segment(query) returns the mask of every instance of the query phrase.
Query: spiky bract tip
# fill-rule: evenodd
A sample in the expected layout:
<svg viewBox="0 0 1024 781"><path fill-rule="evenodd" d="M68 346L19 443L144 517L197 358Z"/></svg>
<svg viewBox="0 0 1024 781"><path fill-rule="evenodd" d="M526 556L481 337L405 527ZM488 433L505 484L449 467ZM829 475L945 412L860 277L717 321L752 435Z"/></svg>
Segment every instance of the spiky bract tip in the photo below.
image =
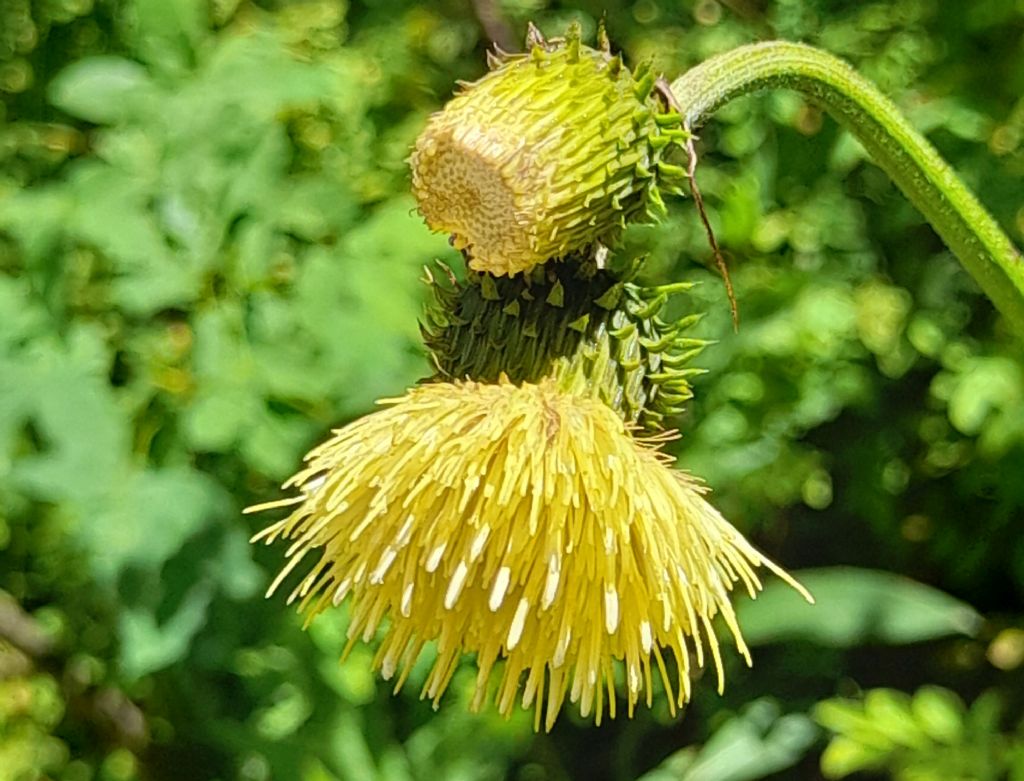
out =
<svg viewBox="0 0 1024 781"><path fill-rule="evenodd" d="M439 278L426 269L433 294L421 331L440 380L467 379L495 383L503 374L515 383L539 381L548 376L563 390L600 399L628 423L650 433L663 429L667 421L680 414L692 394L690 379L703 371L690 363L708 342L689 335L689 328L701 318L692 312L675 318L667 315L669 297L692 287L688 282L656 286L638 285L611 272L578 262L543 266L513 278L496 278L486 273L470 274L465 282L459 283L445 266Z"/></svg>

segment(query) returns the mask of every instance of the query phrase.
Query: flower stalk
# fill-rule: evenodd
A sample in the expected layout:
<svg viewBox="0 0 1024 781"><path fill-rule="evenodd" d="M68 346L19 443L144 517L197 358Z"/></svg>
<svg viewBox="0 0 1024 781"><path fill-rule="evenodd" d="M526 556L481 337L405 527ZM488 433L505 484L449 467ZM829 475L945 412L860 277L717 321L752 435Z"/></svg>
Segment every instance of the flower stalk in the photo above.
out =
<svg viewBox="0 0 1024 781"><path fill-rule="evenodd" d="M932 146L902 115L896 105L848 64L826 52L803 44L776 41L744 46L712 58L686 72L671 84L671 91L679 105L685 129L692 131L702 126L716 110L734 99L763 89L777 87L795 89L818 103L857 138L875 160L926 218L1018 334L1024 335L1024 264L1021 254L991 215Z"/></svg>

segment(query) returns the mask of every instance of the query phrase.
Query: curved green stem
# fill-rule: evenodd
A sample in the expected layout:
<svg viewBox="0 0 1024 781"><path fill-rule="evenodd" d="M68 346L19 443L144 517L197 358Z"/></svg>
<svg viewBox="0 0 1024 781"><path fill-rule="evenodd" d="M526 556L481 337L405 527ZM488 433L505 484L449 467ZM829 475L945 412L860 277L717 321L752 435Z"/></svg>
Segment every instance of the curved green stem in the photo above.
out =
<svg viewBox="0 0 1024 781"><path fill-rule="evenodd" d="M1019 252L993 218L928 141L913 128L890 100L846 63L825 52L806 45L784 42L769 42L742 47L712 58L687 72L671 84L671 89L680 106L687 129L697 128L720 106L739 96L770 87L786 87L800 91L820 104L854 135L922 213L1018 333L1024 337L1024 263Z"/></svg>

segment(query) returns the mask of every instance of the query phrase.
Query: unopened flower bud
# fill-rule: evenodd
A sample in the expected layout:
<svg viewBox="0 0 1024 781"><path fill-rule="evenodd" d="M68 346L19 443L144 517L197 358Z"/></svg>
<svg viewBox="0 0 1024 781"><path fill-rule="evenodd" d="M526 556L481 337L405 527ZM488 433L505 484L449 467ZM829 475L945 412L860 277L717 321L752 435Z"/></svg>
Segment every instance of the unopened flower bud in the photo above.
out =
<svg viewBox="0 0 1024 781"><path fill-rule="evenodd" d="M564 40L547 43L533 29L526 54L503 55L492 60L494 70L466 88L433 117L417 141L411 159L413 190L426 223L435 231L451 233L454 246L466 253L471 268L501 276L521 272L541 263L611 241L627 222L657 215L665 209L658 185L683 176L683 169L662 159L669 148L683 145L687 137L676 112L667 111L655 89L655 77L648 63L632 72L607 50L581 45L578 30L572 29Z"/></svg>

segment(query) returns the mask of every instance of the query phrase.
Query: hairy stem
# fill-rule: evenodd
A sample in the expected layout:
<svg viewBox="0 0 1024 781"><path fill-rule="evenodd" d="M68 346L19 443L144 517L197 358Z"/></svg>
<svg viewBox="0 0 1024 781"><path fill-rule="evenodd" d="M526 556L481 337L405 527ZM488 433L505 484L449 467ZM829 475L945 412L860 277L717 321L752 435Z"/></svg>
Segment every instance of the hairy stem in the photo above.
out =
<svg viewBox="0 0 1024 781"><path fill-rule="evenodd" d="M784 42L769 42L741 47L710 59L685 73L671 84L671 90L680 105L686 127L693 130L703 124L714 111L734 98L770 87L792 88L812 98L851 131L912 202L921 211L1019 335L1024 335L1024 263L1022 256L989 213L930 144L905 119L895 105L872 84L838 58L807 45Z"/></svg>

